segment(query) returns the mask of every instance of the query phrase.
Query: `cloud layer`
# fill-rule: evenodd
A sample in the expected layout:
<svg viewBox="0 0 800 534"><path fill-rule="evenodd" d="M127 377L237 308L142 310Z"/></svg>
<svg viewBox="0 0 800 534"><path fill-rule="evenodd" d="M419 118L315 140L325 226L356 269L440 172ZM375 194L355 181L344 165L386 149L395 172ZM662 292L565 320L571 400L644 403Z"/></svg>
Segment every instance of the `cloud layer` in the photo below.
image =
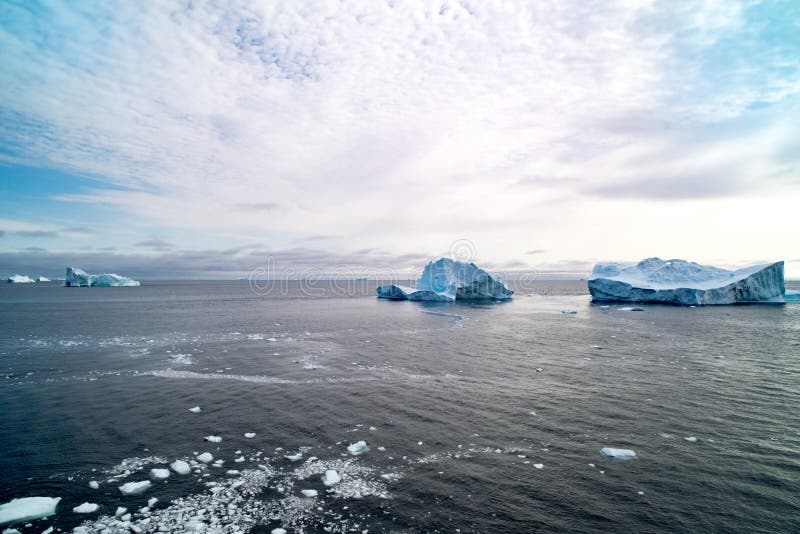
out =
<svg viewBox="0 0 800 534"><path fill-rule="evenodd" d="M104 246L153 251L220 250L231 244L265 241L272 250L289 250L311 244L336 256L373 247L391 251L392 257L446 249L453 240L466 237L477 243L479 260L533 264L589 257L634 259L655 254L730 261L783 256L793 220L783 212L800 200L800 63L800 8L793 2L552 1L546 2L275 2L43 3L5 4L0 8L0 162L48 167L94 178L108 187L57 192L58 201L113 209L120 214L119 227L104 228ZM749 250L734 249L744 239Z"/></svg>

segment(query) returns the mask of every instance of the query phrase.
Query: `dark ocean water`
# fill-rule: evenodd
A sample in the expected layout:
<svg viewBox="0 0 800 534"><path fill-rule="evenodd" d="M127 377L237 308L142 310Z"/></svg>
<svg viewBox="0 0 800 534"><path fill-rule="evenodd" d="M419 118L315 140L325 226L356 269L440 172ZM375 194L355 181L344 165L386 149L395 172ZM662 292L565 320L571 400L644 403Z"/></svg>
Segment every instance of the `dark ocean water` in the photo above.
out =
<svg viewBox="0 0 800 534"><path fill-rule="evenodd" d="M374 299L374 282L359 282L343 292L320 285L302 291L297 282L256 295L245 282L149 282L139 288L61 288L58 284L0 285L0 503L27 496L62 497L55 516L15 528L38 533L51 526L68 531L84 523L87 531L124 531L110 518L118 506L127 507L140 531L269 532L278 526L293 531L416 532L800 532L800 304L688 308L642 305L643 311L592 304L581 281L536 282L507 303L435 305ZM177 458L192 462L195 473L158 480L142 495L123 496L117 488L126 482L148 480L150 468L165 467ZM638 456L628 462L601 456L602 447L632 448ZM343 481L327 489L319 479L326 469L336 469ZM98 512L81 516L71 510L84 501L101 505ZM371 450L357 457L348 453L347 445L365 440ZM204 451L225 462L220 468L193 460ZM160 499L147 511L139 511L152 496ZM315 499L300 494L308 488L320 492ZM222 437L221 443L204 441L209 435Z"/></svg>

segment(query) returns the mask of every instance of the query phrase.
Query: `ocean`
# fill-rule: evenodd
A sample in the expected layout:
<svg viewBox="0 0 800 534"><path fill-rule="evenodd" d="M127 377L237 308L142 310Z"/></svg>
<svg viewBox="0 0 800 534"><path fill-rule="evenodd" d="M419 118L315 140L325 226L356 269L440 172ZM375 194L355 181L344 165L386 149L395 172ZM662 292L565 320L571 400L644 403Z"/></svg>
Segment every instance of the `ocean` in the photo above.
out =
<svg viewBox="0 0 800 534"><path fill-rule="evenodd" d="M247 281L145 281L140 288L65 288L56 283L0 286L0 503L31 496L61 497L54 516L13 526L22 532L62 531L103 532L144 532L372 532L800 532L800 304L699 307L600 305L591 302L583 281L536 281L519 288L512 302L435 304L378 300L374 282L291 282L253 289ZM633 449L636 458L625 460L601 455L603 447ZM180 459L190 465L189 474L152 472ZM151 481L141 494L125 495L119 488L127 482ZM91 514L72 511L85 501L100 506ZM324 485L325 471L335 471L341 482ZM207 451L213 457L207 464L196 458Z"/></svg>

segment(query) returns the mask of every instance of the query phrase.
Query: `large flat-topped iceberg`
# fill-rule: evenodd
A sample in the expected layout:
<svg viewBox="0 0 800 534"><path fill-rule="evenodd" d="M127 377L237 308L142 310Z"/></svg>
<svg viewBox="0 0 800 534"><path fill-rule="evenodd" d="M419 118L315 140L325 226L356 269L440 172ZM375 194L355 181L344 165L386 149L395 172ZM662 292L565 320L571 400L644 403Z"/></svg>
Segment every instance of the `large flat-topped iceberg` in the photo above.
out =
<svg viewBox="0 0 800 534"><path fill-rule="evenodd" d="M140 286L140 282L132 279L114 274L110 274L90 275L80 269L68 266L66 270L65 287L108 287L125 286L136 287Z"/></svg>
<svg viewBox="0 0 800 534"><path fill-rule="evenodd" d="M610 263L597 263L587 283L594 301L652 302L682 305L714 305L753 302L783 302L785 290L783 261L731 271L681 260L663 260L659 258L648 258L636 264Z"/></svg>
<svg viewBox="0 0 800 534"><path fill-rule="evenodd" d="M410 287L395 285L384 285L377 288L378 297L397 300L428 301L440 301L445 302L459 300L492 299L504 300L512 298L513 291L509 290L502 281L495 279L485 271L479 268L473 263L460 262L449 258L443 258L428 263L415 287Z"/></svg>

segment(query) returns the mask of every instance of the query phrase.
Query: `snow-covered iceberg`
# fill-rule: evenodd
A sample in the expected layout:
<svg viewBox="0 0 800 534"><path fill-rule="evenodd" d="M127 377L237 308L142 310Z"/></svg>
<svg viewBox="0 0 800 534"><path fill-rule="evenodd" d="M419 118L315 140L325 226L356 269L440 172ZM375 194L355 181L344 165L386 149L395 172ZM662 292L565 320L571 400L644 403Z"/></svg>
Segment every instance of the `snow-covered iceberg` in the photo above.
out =
<svg viewBox="0 0 800 534"><path fill-rule="evenodd" d="M512 298L513 291L509 290L502 281L494 279L491 275L473 263L460 262L449 258L443 258L428 263L415 287L411 287L396 285L384 285L377 288L377 297L398 300L427 301L439 301L448 302L456 300L491 299L504 300Z"/></svg>
<svg viewBox="0 0 800 534"><path fill-rule="evenodd" d="M66 272L65 287L108 287L125 286L136 287L140 286L140 282L132 279L114 274L110 274L90 275L80 269L72 267L67 267Z"/></svg>
<svg viewBox="0 0 800 534"><path fill-rule="evenodd" d="M612 263L597 263L587 283L594 301L650 302L683 305L715 305L754 302L784 302L785 285L784 278L784 265L783 261L731 271L677 259L665 260L658 258L648 258L636 264Z"/></svg>
<svg viewBox="0 0 800 534"><path fill-rule="evenodd" d="M7 282L10 283L34 283L34 280L29 277L25 275L14 275L12 276L7 278Z"/></svg>
<svg viewBox="0 0 800 534"><path fill-rule="evenodd" d="M50 279L43 276L40 276L36 278L36 282L48 282L52 281Z"/></svg>

